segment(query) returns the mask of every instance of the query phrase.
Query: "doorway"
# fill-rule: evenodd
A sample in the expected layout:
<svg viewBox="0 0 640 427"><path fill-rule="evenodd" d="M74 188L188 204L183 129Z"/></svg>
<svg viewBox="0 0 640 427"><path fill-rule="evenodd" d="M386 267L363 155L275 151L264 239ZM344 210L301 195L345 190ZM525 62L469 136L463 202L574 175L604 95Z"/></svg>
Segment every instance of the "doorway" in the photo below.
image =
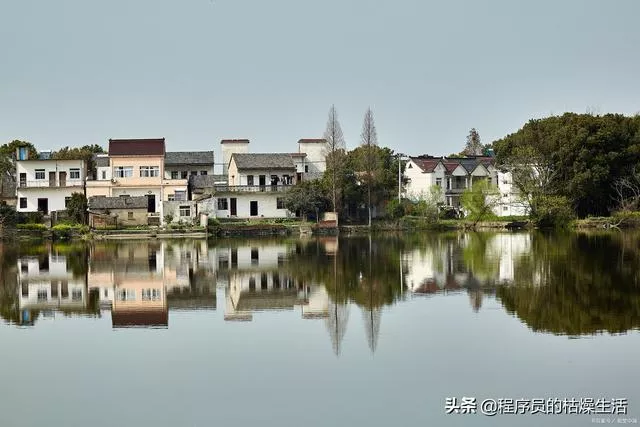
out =
<svg viewBox="0 0 640 427"><path fill-rule="evenodd" d="M233 216L237 216L237 198L230 198L230 215Z"/></svg>
<svg viewBox="0 0 640 427"><path fill-rule="evenodd" d="M46 198L38 198L37 201L38 211L43 213L44 215L48 215L49 211L48 210L48 199Z"/></svg>
<svg viewBox="0 0 640 427"><path fill-rule="evenodd" d="M258 201L250 201L250 216L258 216Z"/></svg>
<svg viewBox="0 0 640 427"><path fill-rule="evenodd" d="M59 184L61 187L65 187L66 185L66 172L59 172Z"/></svg>
<svg viewBox="0 0 640 427"><path fill-rule="evenodd" d="M156 211L155 195L151 194L152 195L147 195L148 203L148 213L155 213Z"/></svg>
<svg viewBox="0 0 640 427"><path fill-rule="evenodd" d="M264 175L259 175L259 181L260 191L264 192L265 190L266 180L266 176Z"/></svg>
<svg viewBox="0 0 640 427"><path fill-rule="evenodd" d="M49 186L51 187L55 187L56 185L56 172L49 172Z"/></svg>

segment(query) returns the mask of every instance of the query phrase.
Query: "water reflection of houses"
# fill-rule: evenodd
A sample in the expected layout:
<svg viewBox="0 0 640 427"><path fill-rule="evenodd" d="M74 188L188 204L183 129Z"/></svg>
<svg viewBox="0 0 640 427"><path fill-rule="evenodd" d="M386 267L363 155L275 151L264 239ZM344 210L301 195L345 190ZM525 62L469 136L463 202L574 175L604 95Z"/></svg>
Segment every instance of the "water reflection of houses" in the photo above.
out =
<svg viewBox="0 0 640 427"><path fill-rule="evenodd" d="M68 256L54 249L35 255L18 258L19 307L22 324L32 324L40 314L44 316L53 317L55 312L61 312L65 314L90 314L94 312L89 305L89 300L86 277L82 271L74 272L70 266Z"/></svg>
<svg viewBox="0 0 640 427"><path fill-rule="evenodd" d="M527 233L501 233L492 235L472 234L461 234L453 238L441 238L431 241L426 245L405 254L402 259L408 266L405 282L408 289L415 295L423 295L444 294L452 292L468 292L473 310L477 311L481 307L483 294L492 293L497 285L509 285L514 283L518 261L529 255L531 251L531 235Z"/></svg>
<svg viewBox="0 0 640 427"><path fill-rule="evenodd" d="M98 290L101 306L111 307L112 323L113 327L167 327L169 310L186 308L193 309L215 309L215 282L202 277L198 269L198 260L203 252L206 256L206 241L204 248L197 242L177 246L168 242L153 241L133 243L117 243L92 247L88 274L89 288Z"/></svg>
<svg viewBox="0 0 640 427"><path fill-rule="evenodd" d="M282 244L256 243L252 245L239 247L218 248L217 253L218 276L226 279L225 314L224 319L230 321L251 321L255 312L274 310L292 310L299 306L304 319L327 317L328 296L324 287L294 277L285 266L289 252L296 248Z"/></svg>

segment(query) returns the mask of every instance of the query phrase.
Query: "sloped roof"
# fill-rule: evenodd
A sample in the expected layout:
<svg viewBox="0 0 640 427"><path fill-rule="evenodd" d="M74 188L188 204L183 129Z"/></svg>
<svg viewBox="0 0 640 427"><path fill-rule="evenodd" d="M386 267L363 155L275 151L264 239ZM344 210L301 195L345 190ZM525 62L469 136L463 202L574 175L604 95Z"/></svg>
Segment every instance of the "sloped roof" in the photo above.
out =
<svg viewBox="0 0 640 427"><path fill-rule="evenodd" d="M127 156L150 155L156 156L165 154L165 138L158 138L154 139L109 139L109 156Z"/></svg>
<svg viewBox="0 0 640 427"><path fill-rule="evenodd" d="M283 169L287 170L296 169L291 155L287 153L234 153L231 158L235 162L238 169Z"/></svg>
<svg viewBox="0 0 640 427"><path fill-rule="evenodd" d="M213 188L216 184L222 182L227 183L228 180L227 175L194 175L189 177L189 183L193 189L198 189Z"/></svg>
<svg viewBox="0 0 640 427"><path fill-rule="evenodd" d="M426 173L430 173L434 171L441 159L430 158L414 157L410 157L411 161L417 165L422 171Z"/></svg>
<svg viewBox="0 0 640 427"><path fill-rule="evenodd" d="M165 157L165 165L180 165L184 164L193 165L214 165L214 151L194 151L192 152L166 152Z"/></svg>
<svg viewBox="0 0 640 427"><path fill-rule="evenodd" d="M147 209L148 205L148 198L145 196L117 197L95 196L88 199L88 206L89 210L110 209Z"/></svg>

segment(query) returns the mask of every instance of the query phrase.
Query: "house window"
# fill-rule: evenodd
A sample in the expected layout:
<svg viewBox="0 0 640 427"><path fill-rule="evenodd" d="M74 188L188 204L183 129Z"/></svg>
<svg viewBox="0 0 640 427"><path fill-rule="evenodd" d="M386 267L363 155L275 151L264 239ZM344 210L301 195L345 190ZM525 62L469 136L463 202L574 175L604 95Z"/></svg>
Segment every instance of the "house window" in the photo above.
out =
<svg viewBox="0 0 640 427"><path fill-rule="evenodd" d="M277 209L285 209L285 205L284 198L279 197L276 199Z"/></svg>
<svg viewBox="0 0 640 427"><path fill-rule="evenodd" d="M38 302L45 301L47 301L48 297L48 294L46 289L39 289L37 292L37 298Z"/></svg>
<svg viewBox="0 0 640 427"><path fill-rule="evenodd" d="M412 168L412 164L410 162L407 166L407 169L411 169Z"/></svg>
<svg viewBox="0 0 640 427"><path fill-rule="evenodd" d="M171 179L178 179L179 177L179 171L171 171Z"/></svg>
<svg viewBox="0 0 640 427"><path fill-rule="evenodd" d="M180 173L181 179L187 179L188 177L188 171L181 171Z"/></svg>
<svg viewBox="0 0 640 427"><path fill-rule="evenodd" d="M436 184L438 187L442 187L442 178L436 178Z"/></svg>
<svg viewBox="0 0 640 427"><path fill-rule="evenodd" d="M503 211L507 211L508 209L508 207L507 206L503 206Z"/></svg>
<svg viewBox="0 0 640 427"><path fill-rule="evenodd" d="M101 171L101 176L102 180L106 180L106 171L102 170L104 171Z"/></svg>
<svg viewBox="0 0 640 427"><path fill-rule="evenodd" d="M135 290L131 289L119 289L117 292L117 296L118 300L123 301L134 301L135 299Z"/></svg>
<svg viewBox="0 0 640 427"><path fill-rule="evenodd" d="M305 165L305 173L308 173L309 171L309 166L307 165Z"/></svg>
<svg viewBox="0 0 640 427"><path fill-rule="evenodd" d="M226 198L219 198L217 201L217 205L218 205L217 209L220 210L228 210L228 199Z"/></svg>
<svg viewBox="0 0 640 427"><path fill-rule="evenodd" d="M65 210L68 206L69 201L70 203L71 198L72 197L67 196L66 198L65 196L65 203L64 201Z"/></svg>
<svg viewBox="0 0 640 427"><path fill-rule="evenodd" d="M160 289L143 289L141 295L142 293L142 300L145 301L155 301L160 300L161 296L160 295Z"/></svg>
<svg viewBox="0 0 640 427"><path fill-rule="evenodd" d="M157 166L142 166L138 169L140 170L140 177L159 177L159 167Z"/></svg>
<svg viewBox="0 0 640 427"><path fill-rule="evenodd" d="M36 169L35 172L35 179L38 180L44 180L45 178L45 170L43 169Z"/></svg>
<svg viewBox="0 0 640 427"><path fill-rule="evenodd" d="M197 171L191 171L191 176L197 176Z"/></svg>
<svg viewBox="0 0 640 427"><path fill-rule="evenodd" d="M82 299L82 290L80 289L73 289L72 292L72 301L81 301Z"/></svg>
<svg viewBox="0 0 640 427"><path fill-rule="evenodd" d="M200 171L200 175L205 176L209 173L205 170L201 170L203 171Z"/></svg>
<svg viewBox="0 0 640 427"><path fill-rule="evenodd" d="M131 166L120 166L114 168L114 177L119 178L123 178L132 177L133 175L133 167Z"/></svg>
<svg viewBox="0 0 640 427"><path fill-rule="evenodd" d="M70 179L80 179L80 169L78 168L73 168L69 170L69 175Z"/></svg>
<svg viewBox="0 0 640 427"><path fill-rule="evenodd" d="M133 220L134 218L134 212L128 212L128 218L129 220Z"/></svg>
<svg viewBox="0 0 640 427"><path fill-rule="evenodd" d="M190 217L191 215L191 211L190 206L186 205L184 206L180 206L179 209L179 213L180 217Z"/></svg>
<svg viewBox="0 0 640 427"><path fill-rule="evenodd" d="M169 194L168 197L168 201L175 201L175 195L173 194Z"/></svg>
<svg viewBox="0 0 640 427"><path fill-rule="evenodd" d="M27 198L23 197L21 197L19 201L19 207L22 209L26 209L27 207Z"/></svg>
<svg viewBox="0 0 640 427"><path fill-rule="evenodd" d="M186 195L186 191L180 190L176 190L174 193L175 200L178 201L186 201L187 199Z"/></svg>
<svg viewBox="0 0 640 427"><path fill-rule="evenodd" d="M253 186L254 184L254 176L252 175L247 175L247 185L249 186Z"/></svg>
<svg viewBox="0 0 640 427"><path fill-rule="evenodd" d="M258 248L251 248L251 264L253 265L257 265L259 262L259 252Z"/></svg>

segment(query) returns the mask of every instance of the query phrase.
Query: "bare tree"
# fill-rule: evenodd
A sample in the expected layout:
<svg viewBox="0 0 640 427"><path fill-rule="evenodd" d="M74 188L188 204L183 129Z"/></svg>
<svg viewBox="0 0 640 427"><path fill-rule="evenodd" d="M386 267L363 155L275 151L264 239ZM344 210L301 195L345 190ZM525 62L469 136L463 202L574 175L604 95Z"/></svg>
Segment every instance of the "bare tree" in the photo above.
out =
<svg viewBox="0 0 640 427"><path fill-rule="evenodd" d="M329 176L330 184L332 191L332 207L334 212L337 212L337 202L339 187L339 183L343 160L343 156L346 146L342 130L338 119L337 112L333 104L330 109L324 137L326 141L325 150L325 154Z"/></svg>
<svg viewBox="0 0 640 427"><path fill-rule="evenodd" d="M616 208L622 216L626 215L634 211L640 210L640 167L638 167L628 173L624 176L615 180L612 186L613 190L613 195L612 197L616 205Z"/></svg>
<svg viewBox="0 0 640 427"><path fill-rule="evenodd" d="M466 144L463 153L468 156L473 156L482 155L484 147L481 142L479 132L474 128L472 128L469 133L466 139Z"/></svg>
<svg viewBox="0 0 640 427"><path fill-rule="evenodd" d="M368 226L371 227L372 220L371 189L373 182L373 172L377 167L377 163L376 148L378 144L377 133L371 108L368 108L365 114L361 136L361 143L364 149L363 158L363 164L366 175L366 181L368 197Z"/></svg>

